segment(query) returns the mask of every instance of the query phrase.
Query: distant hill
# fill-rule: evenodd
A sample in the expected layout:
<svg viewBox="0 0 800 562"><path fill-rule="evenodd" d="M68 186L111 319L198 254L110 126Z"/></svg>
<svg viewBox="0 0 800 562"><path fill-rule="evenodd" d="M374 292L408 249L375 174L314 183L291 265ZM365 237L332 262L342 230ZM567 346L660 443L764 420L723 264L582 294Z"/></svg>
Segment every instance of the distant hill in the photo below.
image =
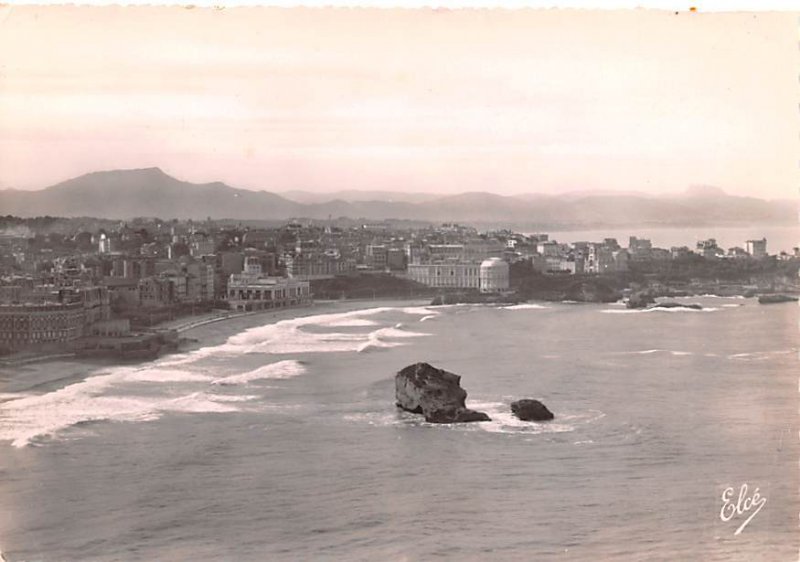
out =
<svg viewBox="0 0 800 562"><path fill-rule="evenodd" d="M275 193L237 189L220 182L197 184L176 179L155 168L90 173L38 191L0 190L0 214L28 217L46 215L70 217L85 216L116 219L125 219L140 216L187 219L283 220L294 218L322 219L346 217L365 220L404 219L433 222L456 221L481 225L506 226L516 228L587 228L643 225L658 226L744 225L757 224L796 224L797 203L786 201L767 201L755 198L731 196L714 187L694 187L679 195L656 197L627 193L592 194L583 192L560 196L532 194L509 196L478 192L424 198L422 194L410 194L404 199L396 192L339 192L339 198L324 201L316 197L307 197L304 202L294 201ZM297 194L307 192L287 192L302 200Z"/></svg>
<svg viewBox="0 0 800 562"><path fill-rule="evenodd" d="M142 216L183 219L212 217L251 218L282 218L293 216L304 207L271 193L236 189L219 182L199 184L181 181L168 175L158 168L95 172L71 179L39 191L0 191L0 213L24 216L43 215L66 216L89 216L120 219Z"/></svg>
<svg viewBox="0 0 800 562"><path fill-rule="evenodd" d="M391 202L420 203L441 197L441 194L436 194L416 192L407 192L372 190L345 190L333 192L322 193L299 190L277 192L277 194L296 203L313 204L324 203L334 200L349 202Z"/></svg>

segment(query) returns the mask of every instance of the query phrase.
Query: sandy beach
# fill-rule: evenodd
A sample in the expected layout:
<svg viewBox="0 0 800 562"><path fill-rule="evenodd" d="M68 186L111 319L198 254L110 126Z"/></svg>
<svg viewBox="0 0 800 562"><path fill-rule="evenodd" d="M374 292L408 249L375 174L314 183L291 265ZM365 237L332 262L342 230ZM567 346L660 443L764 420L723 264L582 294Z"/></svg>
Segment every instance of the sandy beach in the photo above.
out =
<svg viewBox="0 0 800 562"><path fill-rule="evenodd" d="M362 309L381 307L428 305L429 299L407 299L357 300L315 301L311 306L244 313L216 312L173 320L155 327L161 329L176 329L185 340L175 353L183 353L204 347L224 343L230 336L256 326L271 324L284 320L321 314L345 312ZM78 358L71 354L32 356L0 363L0 393L36 391L51 391L79 381L101 369L117 365L135 365L140 362L104 359Z"/></svg>
<svg viewBox="0 0 800 562"><path fill-rule="evenodd" d="M180 352L184 352L195 348L222 343L230 336L255 326L270 324L284 320L320 314L348 312L354 310L382 307L407 306L424 306L430 303L430 299L384 299L380 300L364 299L354 299L352 300L338 300L316 301L307 307L291 308L216 316L212 314L200 317L185 318L159 326L157 328L174 328L180 333L181 337L193 340L181 346Z"/></svg>

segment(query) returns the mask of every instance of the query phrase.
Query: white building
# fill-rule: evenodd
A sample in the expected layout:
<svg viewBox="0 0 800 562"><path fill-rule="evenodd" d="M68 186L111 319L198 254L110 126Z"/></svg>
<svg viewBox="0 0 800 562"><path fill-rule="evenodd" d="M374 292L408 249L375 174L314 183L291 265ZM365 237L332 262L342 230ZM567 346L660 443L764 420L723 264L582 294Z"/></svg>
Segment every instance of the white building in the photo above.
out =
<svg viewBox="0 0 800 562"><path fill-rule="evenodd" d="M507 291L509 288L509 273L510 269L508 263L499 258L490 258L483 261L480 266L480 292L485 293L493 293Z"/></svg>
<svg viewBox="0 0 800 562"><path fill-rule="evenodd" d="M480 289L480 266L476 263L428 263L426 264L408 264L407 269L408 277L414 281L431 287L442 288Z"/></svg>
<svg viewBox="0 0 800 562"><path fill-rule="evenodd" d="M98 250L100 254L108 254L112 252L111 240L105 233L101 233L99 239L98 246Z"/></svg>
<svg viewBox="0 0 800 562"><path fill-rule="evenodd" d="M746 241L746 249L747 253L751 256L755 258L762 258L767 257L767 241L765 237L760 240L750 240Z"/></svg>
<svg viewBox="0 0 800 562"><path fill-rule="evenodd" d="M278 277L262 276L260 265L254 260L247 259L245 265L245 272L238 274L231 274L228 284L227 294L229 305L232 310L243 311L261 310L291 306L299 306L309 304L311 300L310 282Z"/></svg>

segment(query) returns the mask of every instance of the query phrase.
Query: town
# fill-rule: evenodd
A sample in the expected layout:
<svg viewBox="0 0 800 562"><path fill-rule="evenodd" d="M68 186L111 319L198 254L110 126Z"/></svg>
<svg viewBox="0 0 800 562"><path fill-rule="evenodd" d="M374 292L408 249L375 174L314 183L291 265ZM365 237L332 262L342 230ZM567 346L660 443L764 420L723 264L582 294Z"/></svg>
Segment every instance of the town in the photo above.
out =
<svg viewBox="0 0 800 562"><path fill-rule="evenodd" d="M742 247L721 248L714 239L699 241L692 247L657 248L645 238L559 243L552 234L499 230L483 232L455 223L423 226L394 221L358 224L353 221L317 221L297 219L270 226L228 221L185 221L138 218L129 220L0 217L0 354L31 350L68 350L91 356L143 358L177 346L176 325L187 325L200 314L224 316L312 304L312 299L426 298L438 303L471 302L518 302L531 299L611 302L625 295L674 296L711 293L751 295L798 292L799 249L769 255L766 238L742 241Z"/></svg>

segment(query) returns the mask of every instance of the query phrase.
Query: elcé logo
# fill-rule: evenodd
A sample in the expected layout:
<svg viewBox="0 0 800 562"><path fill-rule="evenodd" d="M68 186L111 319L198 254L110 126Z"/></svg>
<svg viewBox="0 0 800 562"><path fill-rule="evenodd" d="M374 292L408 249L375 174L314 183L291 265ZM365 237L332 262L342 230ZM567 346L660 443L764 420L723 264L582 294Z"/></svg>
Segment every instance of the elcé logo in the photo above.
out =
<svg viewBox="0 0 800 562"><path fill-rule="evenodd" d="M723 503L720 513L720 518L723 522L727 522L738 516L742 516L755 509L739 527L735 530L734 535L739 535L748 524L763 507L767 501L767 497L762 497L757 486L751 496L748 496L748 486L745 482L739 489L738 497L734 499L734 487L728 487L724 490L721 497Z"/></svg>

